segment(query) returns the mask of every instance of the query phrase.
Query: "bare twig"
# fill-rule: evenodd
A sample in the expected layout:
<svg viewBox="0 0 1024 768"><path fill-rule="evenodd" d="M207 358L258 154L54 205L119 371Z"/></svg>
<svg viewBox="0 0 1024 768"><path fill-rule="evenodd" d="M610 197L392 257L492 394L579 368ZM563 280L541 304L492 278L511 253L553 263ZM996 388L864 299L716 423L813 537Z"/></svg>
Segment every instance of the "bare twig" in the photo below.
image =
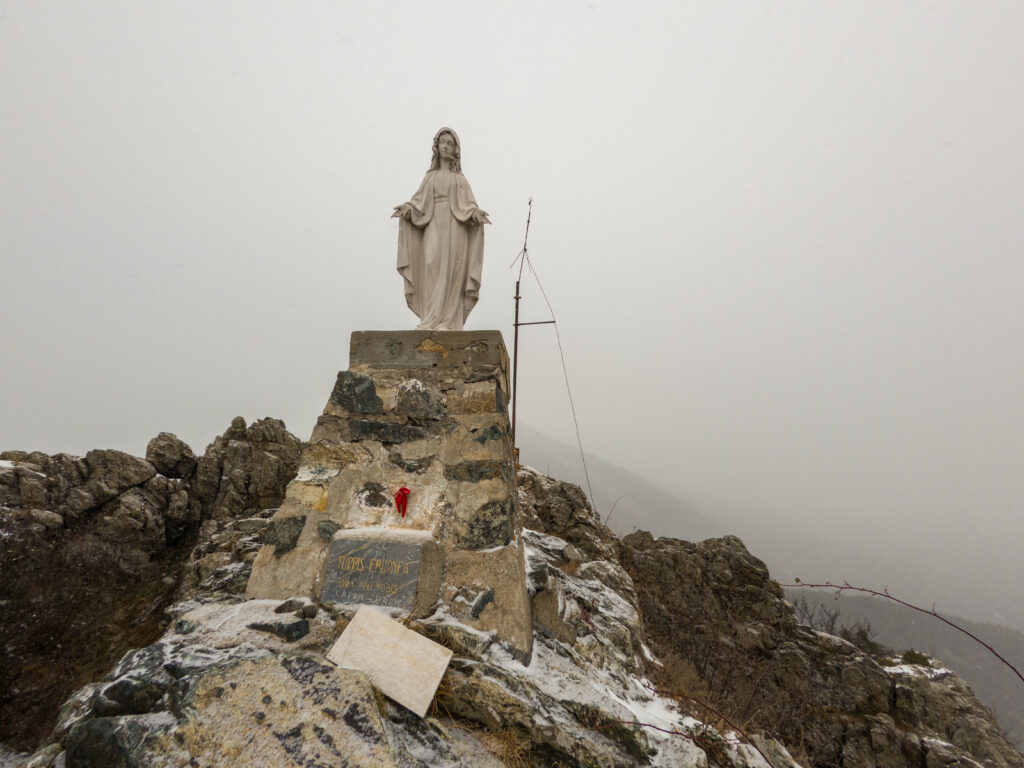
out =
<svg viewBox="0 0 1024 768"><path fill-rule="evenodd" d="M606 527L609 521L616 506L623 497L619 496L612 505L603 522Z"/></svg>
<svg viewBox="0 0 1024 768"><path fill-rule="evenodd" d="M607 730L617 725L629 725L652 729L666 734L678 736L691 741L696 741L694 734L664 728L648 723L638 721L620 720L615 720L610 724L595 726L591 726L592 730Z"/></svg>
<svg viewBox="0 0 1024 768"><path fill-rule="evenodd" d="M881 591L851 585L845 581L841 585L826 581L825 583L806 583L797 578L794 584L782 584L783 587L796 588L810 588L835 589L837 595L845 591L855 592L888 599L898 604L924 614L934 617L954 629L966 635L985 648L1010 669L1024 683L1024 675L1011 663L990 645L973 633L937 613L933 605L931 609L922 608L891 595L886 587Z"/></svg>
<svg viewBox="0 0 1024 768"><path fill-rule="evenodd" d="M685 699L705 708L720 718L734 731L740 735L766 762L770 766L774 767L772 762L762 750L753 741L749 735L733 722L723 713L701 699L684 694L679 694L674 692L662 690L650 685L644 685L651 691L660 695L666 695L678 699Z"/></svg>

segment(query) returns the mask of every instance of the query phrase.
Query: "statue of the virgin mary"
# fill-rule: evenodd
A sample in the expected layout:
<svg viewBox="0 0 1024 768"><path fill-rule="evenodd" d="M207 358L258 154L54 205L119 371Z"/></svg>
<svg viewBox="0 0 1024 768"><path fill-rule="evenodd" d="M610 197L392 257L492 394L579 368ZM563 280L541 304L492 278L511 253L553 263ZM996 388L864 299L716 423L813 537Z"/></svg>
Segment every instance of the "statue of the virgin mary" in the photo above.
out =
<svg viewBox="0 0 1024 768"><path fill-rule="evenodd" d="M432 162L419 188L410 201L396 207L392 216L400 219L397 268L404 279L406 299L409 307L420 319L417 329L462 331L464 323L479 297L484 237L483 224L490 223L487 213L478 207L469 184L461 171L459 138L451 128L441 128L434 137Z"/></svg>

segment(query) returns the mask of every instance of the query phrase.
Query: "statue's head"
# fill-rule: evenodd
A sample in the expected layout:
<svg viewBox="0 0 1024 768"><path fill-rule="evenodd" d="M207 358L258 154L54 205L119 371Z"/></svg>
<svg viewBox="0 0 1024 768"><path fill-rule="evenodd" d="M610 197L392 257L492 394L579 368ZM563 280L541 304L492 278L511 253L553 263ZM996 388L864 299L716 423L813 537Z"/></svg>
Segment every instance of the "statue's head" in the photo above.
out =
<svg viewBox="0 0 1024 768"><path fill-rule="evenodd" d="M452 152L453 155L451 167L453 171L461 173L461 158L460 143L457 135L454 130L443 126L434 136L432 150L432 158L430 170L436 170L440 168L441 154L440 144L442 136L448 137L453 145Z"/></svg>

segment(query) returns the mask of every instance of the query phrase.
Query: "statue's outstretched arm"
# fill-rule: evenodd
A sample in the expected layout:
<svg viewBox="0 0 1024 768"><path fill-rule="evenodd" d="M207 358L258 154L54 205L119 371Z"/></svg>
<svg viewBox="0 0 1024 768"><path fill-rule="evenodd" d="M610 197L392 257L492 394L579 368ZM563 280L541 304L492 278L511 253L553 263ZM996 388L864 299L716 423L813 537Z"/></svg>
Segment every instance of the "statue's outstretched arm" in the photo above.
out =
<svg viewBox="0 0 1024 768"><path fill-rule="evenodd" d="M414 209L410 203L404 203L398 206L395 206L394 211L391 217L394 218L398 218L407 220L411 220Z"/></svg>

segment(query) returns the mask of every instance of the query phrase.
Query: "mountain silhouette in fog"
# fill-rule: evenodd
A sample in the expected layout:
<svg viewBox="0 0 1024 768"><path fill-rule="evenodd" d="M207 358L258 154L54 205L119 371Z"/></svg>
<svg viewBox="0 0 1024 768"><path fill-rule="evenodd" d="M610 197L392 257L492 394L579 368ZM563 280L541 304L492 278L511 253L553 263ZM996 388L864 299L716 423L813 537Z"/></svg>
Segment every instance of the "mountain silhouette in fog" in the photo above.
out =
<svg viewBox="0 0 1024 768"><path fill-rule="evenodd" d="M697 512L684 502L634 472L615 465L590 453L586 453L594 504L602 519L617 533L624 534L638 529L650 531L654 535L697 541L727 533L723 527ZM521 423L517 428L517 442L520 449L520 462L541 472L579 485L587 492L587 483L578 448L552 439Z"/></svg>

